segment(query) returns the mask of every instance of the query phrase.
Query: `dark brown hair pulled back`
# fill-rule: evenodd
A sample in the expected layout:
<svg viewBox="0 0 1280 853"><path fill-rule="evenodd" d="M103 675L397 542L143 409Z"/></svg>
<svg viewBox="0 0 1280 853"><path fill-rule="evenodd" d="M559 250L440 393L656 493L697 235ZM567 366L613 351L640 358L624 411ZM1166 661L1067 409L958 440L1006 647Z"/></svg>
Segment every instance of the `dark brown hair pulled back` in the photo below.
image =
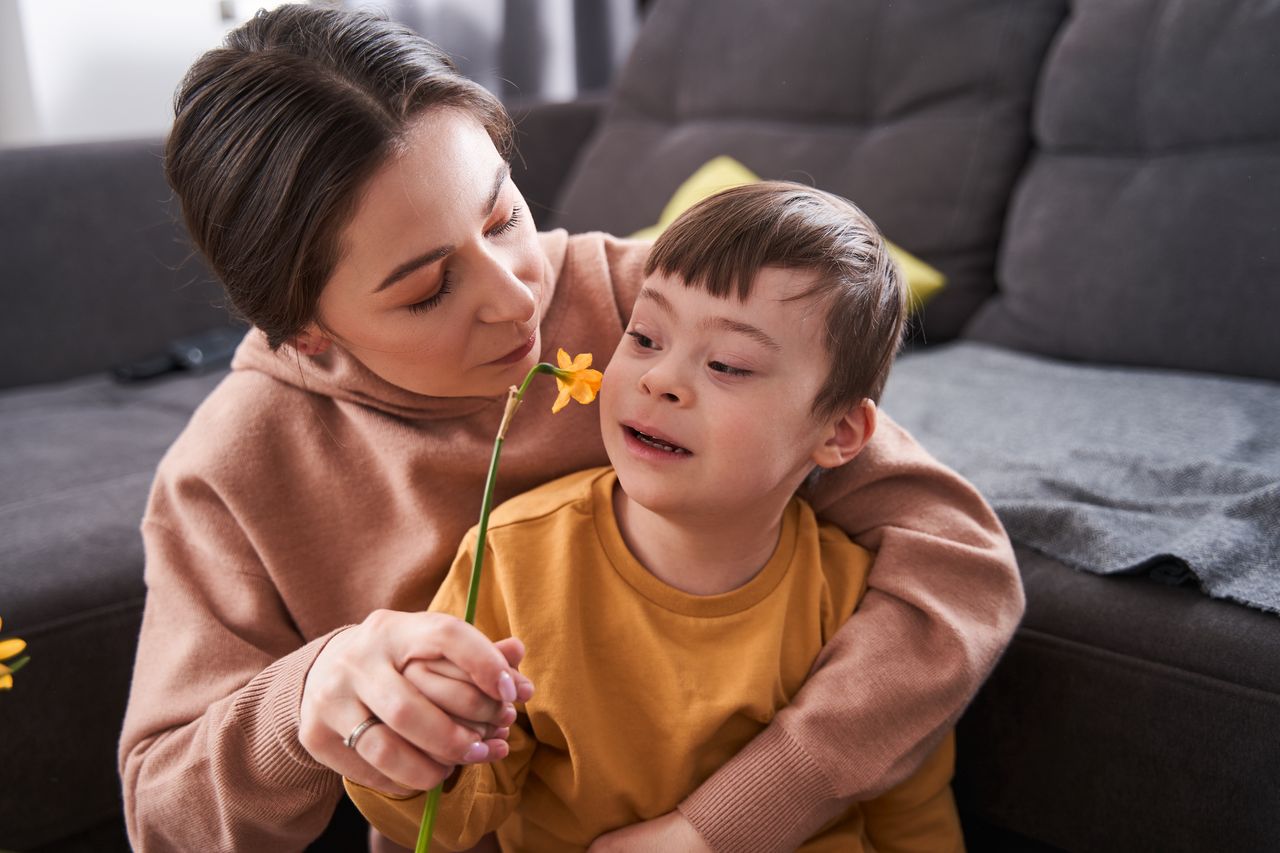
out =
<svg viewBox="0 0 1280 853"><path fill-rule="evenodd" d="M277 348L313 320L317 298L339 259L339 234L352 213L362 185L394 149L414 118L435 107L466 110L484 126L502 157L510 157L512 125L502 104L484 88L462 76L443 52L407 28L372 15L292 4L261 13L228 35L222 47L207 52L191 67L175 95L175 121L165 149L165 175L181 202L186 225L196 245L222 281L234 310L265 333L272 348Z"/></svg>

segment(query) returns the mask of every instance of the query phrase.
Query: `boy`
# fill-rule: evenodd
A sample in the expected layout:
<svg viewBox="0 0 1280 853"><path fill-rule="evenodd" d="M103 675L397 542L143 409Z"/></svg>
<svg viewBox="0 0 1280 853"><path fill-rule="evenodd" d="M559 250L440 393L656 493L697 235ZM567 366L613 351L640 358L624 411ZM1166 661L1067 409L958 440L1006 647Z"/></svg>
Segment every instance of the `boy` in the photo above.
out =
<svg viewBox="0 0 1280 853"><path fill-rule="evenodd" d="M475 624L491 637L520 636L532 650L521 668L539 688L510 731L510 754L502 762L463 767L441 802L434 843L445 849L465 849L495 828L504 850L581 850L606 831L667 813L753 737L798 690L827 639L858 605L872 556L830 525L820 524L796 492L808 478L853 459L875 432L877 401L901 338L906 312L903 284L874 225L852 203L799 185L771 181L727 190L690 209L653 246L632 317L606 372L600 400L601 431L612 467L573 474L509 501L493 514ZM848 810L807 843L803 850L959 850L963 845L949 786L954 757L950 737L913 777L881 797ZM424 804L422 796L400 801L348 782L351 797L377 829L412 846ZM471 532L431 608L463 612L475 540Z"/></svg>

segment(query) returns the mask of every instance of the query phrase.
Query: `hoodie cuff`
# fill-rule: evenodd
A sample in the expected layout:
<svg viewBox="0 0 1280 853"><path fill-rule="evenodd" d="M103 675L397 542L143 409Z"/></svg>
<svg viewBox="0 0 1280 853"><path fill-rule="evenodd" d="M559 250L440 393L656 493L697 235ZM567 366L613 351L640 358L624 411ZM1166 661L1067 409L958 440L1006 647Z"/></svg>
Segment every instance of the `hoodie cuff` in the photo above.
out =
<svg viewBox="0 0 1280 853"><path fill-rule="evenodd" d="M678 808L716 853L734 853L751 851L794 850L820 827L809 827L815 820L821 823L822 806L835 798L835 790L818 766L781 726L771 726L762 732L732 760L698 788Z"/></svg>

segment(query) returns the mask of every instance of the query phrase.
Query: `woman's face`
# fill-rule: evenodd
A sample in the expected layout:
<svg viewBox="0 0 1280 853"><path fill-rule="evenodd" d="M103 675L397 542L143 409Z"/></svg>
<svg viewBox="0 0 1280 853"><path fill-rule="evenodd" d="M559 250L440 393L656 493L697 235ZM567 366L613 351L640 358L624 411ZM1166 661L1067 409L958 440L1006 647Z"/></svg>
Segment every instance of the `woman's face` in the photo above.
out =
<svg viewBox="0 0 1280 853"><path fill-rule="evenodd" d="M540 357L539 327L546 265L533 222L522 196L510 179L508 169L480 122L458 109L435 109L414 121L402 145L370 179L341 238L342 255L317 304L318 322L307 329L310 335L333 339L380 377L410 391L433 396L497 395L519 380Z"/></svg>

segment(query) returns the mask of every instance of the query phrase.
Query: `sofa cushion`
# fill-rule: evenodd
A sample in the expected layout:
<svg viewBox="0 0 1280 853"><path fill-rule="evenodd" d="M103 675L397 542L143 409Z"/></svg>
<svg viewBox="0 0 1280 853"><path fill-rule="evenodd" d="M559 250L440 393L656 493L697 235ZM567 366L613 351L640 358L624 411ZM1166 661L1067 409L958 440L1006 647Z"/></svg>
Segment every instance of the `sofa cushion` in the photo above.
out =
<svg viewBox="0 0 1280 853"><path fill-rule="evenodd" d="M1010 189L1027 153L1029 103L1045 50L1066 9L1059 0L958 0L950 3L826 0L798 5L762 0L664 0L654 6L621 76L605 119L568 180L554 223L572 230L601 229L624 235L653 224L679 184L717 154L732 156L761 177L799 180L841 194L861 206L895 242L944 273L949 284L922 312L923 329L933 339L952 336L992 289L995 253Z"/></svg>
<svg viewBox="0 0 1280 853"><path fill-rule="evenodd" d="M757 183L763 180L733 158L721 155L704 164L678 186L670 201L664 206L657 223L629 235L634 239L654 241L673 222L689 208L723 190L747 184ZM945 278L940 272L886 239L890 254L906 280L910 311L917 311L945 285Z"/></svg>
<svg viewBox="0 0 1280 853"><path fill-rule="evenodd" d="M66 379L145 357L162 350L170 340L228 323L222 291L193 252L163 174L159 140L61 145L0 150L0 287L6 296L0 320L0 388Z"/></svg>
<svg viewBox="0 0 1280 853"><path fill-rule="evenodd" d="M5 789L0 799L0 849L30 849L119 818L121 805L115 751L127 697L144 594L143 553L139 524L157 462L225 371L199 375L182 375L146 383L122 386L103 376L0 392L0 544L0 603L6 631L26 639L31 662L16 676L14 688L0 697L0 728L6 745L3 755Z"/></svg>
<svg viewBox="0 0 1280 853"><path fill-rule="evenodd" d="M1280 354L1274 331L1280 312L1280 69L1280 6L1273 3L1168 3L1161 0L1080 0L1048 58L1034 120L1037 151L1015 195L999 267L1000 297L982 309L965 335L1042 354L1094 361L1190 369L1280 380Z"/></svg>

